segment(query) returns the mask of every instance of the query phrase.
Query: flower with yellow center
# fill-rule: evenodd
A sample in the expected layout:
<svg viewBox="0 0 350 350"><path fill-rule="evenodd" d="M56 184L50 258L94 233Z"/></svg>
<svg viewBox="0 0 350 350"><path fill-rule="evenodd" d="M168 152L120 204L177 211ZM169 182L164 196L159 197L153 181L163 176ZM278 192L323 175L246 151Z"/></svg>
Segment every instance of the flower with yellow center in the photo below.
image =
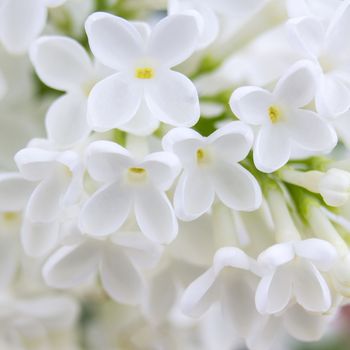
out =
<svg viewBox="0 0 350 350"><path fill-rule="evenodd" d="M144 235L154 241L161 243L167 243L174 239L178 231L177 221L172 207L168 198L165 193L170 187L180 171L178 160L173 154L165 152L151 153L142 160L136 159L124 148L117 144L109 141L97 141L90 144L87 150L87 169L93 180L106 184L92 194L83 207L80 216L80 230L96 237L104 237L118 230L131 214L135 215L136 222Z"/></svg>
<svg viewBox="0 0 350 350"><path fill-rule="evenodd" d="M89 99L87 116L94 130L102 132L115 128L121 128L127 131L141 135L149 134L156 130L160 122L176 126L192 126L198 121L200 114L199 101L197 91L192 82L184 75L170 69L186 60L195 50L198 44L199 29L195 17L183 14L171 15L159 21L152 30L145 24L148 34L142 35L137 24L129 22L121 18L104 13L94 13L86 20L86 30L91 50L97 59L106 66L118 72L101 81L92 89ZM109 35L100 35L107 32Z"/></svg>
<svg viewBox="0 0 350 350"><path fill-rule="evenodd" d="M280 79L272 92L261 88L248 86L236 89L231 96L230 105L233 112L241 121L255 126L256 134L253 154L255 166L261 171L269 173L275 171L287 163L291 155L292 147L299 147L311 153L328 152L336 145L337 137L333 127L320 117L313 111L303 108L313 100L316 89L316 83L313 64L308 61L299 61L291 67Z"/></svg>
<svg viewBox="0 0 350 350"><path fill-rule="evenodd" d="M163 148L167 151L172 152L177 155L183 165L184 171L180 178L175 191L174 203L177 216L184 221L192 220L209 211L216 197L228 207L237 210L249 211L258 208L261 202L261 193L259 185L253 176L238 163L247 156L253 141L253 135L251 129L242 123L235 121L219 129L208 137L203 137L192 129L180 128L172 129L163 139Z"/></svg>

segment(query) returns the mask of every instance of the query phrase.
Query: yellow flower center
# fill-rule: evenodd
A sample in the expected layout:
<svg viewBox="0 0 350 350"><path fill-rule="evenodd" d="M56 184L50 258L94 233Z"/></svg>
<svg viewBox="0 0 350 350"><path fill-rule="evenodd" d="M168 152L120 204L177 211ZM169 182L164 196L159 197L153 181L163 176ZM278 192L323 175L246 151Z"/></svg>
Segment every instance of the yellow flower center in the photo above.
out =
<svg viewBox="0 0 350 350"><path fill-rule="evenodd" d="M268 109L268 113L270 120L273 124L278 122L281 118L281 112L279 108L275 106L270 106Z"/></svg>
<svg viewBox="0 0 350 350"><path fill-rule="evenodd" d="M10 222L15 221L18 217L18 213L14 212L4 212L3 214L3 218L6 222Z"/></svg>
<svg viewBox="0 0 350 350"><path fill-rule="evenodd" d="M154 77L155 73L153 68L149 67L145 67L141 68L137 68L135 71L135 77L139 79L150 79Z"/></svg>
<svg viewBox="0 0 350 350"><path fill-rule="evenodd" d="M146 180L147 176L147 172L145 168L139 167L132 167L128 169L128 179L130 182L137 183L143 182Z"/></svg>
<svg viewBox="0 0 350 350"><path fill-rule="evenodd" d="M198 150L197 148L196 155L197 163L201 165L206 164L210 162L210 155L208 151L201 148L199 148Z"/></svg>

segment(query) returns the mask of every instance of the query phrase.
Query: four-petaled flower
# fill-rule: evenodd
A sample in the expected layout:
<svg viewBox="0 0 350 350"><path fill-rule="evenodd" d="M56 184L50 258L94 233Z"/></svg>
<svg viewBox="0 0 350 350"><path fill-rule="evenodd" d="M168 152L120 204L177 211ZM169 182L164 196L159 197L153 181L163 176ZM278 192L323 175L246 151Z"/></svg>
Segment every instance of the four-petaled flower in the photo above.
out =
<svg viewBox="0 0 350 350"><path fill-rule="evenodd" d="M236 210L251 211L257 209L261 203L261 190L256 180L240 163L249 153L253 140L253 134L250 128L239 121L235 121L228 124L215 132L208 137L204 137L192 129L178 128L171 130L163 139L163 145L164 149L177 155L183 165L184 171L181 176L175 192L174 203L177 215L183 220L192 220L203 214L211 208L216 195L227 206Z"/></svg>
<svg viewBox="0 0 350 350"><path fill-rule="evenodd" d="M121 128L127 131L138 134L148 134L154 131L159 125L159 121L176 126L193 126L199 118L199 103L196 89L191 81L184 75L170 69L188 58L195 51L198 32L196 21L192 16L182 15L169 16L159 22L151 32L149 27L145 24L142 29L121 18L104 13L93 13L86 22L86 30L92 52L99 61L119 72L99 82L92 90L88 103L88 118L93 129L97 131L104 131L114 128Z"/></svg>
<svg viewBox="0 0 350 350"><path fill-rule="evenodd" d="M175 238L178 228L177 221L170 202L165 193L171 186L179 172L180 168L177 158L173 154L165 152L158 152L150 154L140 161L132 156L126 149L115 143L107 141L96 141L88 147L86 160L88 172L93 179L105 184L89 198L82 208L80 218L80 227L82 232L97 236L103 236L115 232L125 221L131 212L135 212L136 220L141 230L149 239L163 243L168 243Z"/></svg>
<svg viewBox="0 0 350 350"><path fill-rule="evenodd" d="M258 130L254 144L254 162L257 168L264 172L273 172L286 164L291 155L292 147L296 146L311 152L328 152L336 145L337 139L334 129L313 111L302 108L311 102L315 93L316 83L312 64L306 61L299 61L294 65L281 77L272 93L262 88L249 86L238 88L232 95L230 102L231 109L241 121L256 126Z"/></svg>

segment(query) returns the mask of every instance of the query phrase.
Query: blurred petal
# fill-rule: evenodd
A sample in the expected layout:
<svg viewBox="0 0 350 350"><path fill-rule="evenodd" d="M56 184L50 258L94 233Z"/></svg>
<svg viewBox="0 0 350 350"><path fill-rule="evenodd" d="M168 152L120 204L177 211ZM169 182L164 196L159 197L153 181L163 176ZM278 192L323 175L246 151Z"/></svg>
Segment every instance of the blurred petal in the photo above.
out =
<svg viewBox="0 0 350 350"><path fill-rule="evenodd" d="M140 274L135 268L129 259L120 248L112 245L107 245L104 250L100 268L101 279L104 288L109 295L117 302L129 304L137 304L141 302L141 299L144 294L144 283Z"/></svg>
<svg viewBox="0 0 350 350"><path fill-rule="evenodd" d="M21 242L25 253L32 257L41 257L47 254L51 250L55 247L58 242L59 232L59 222L52 222L36 223L32 222L27 218L25 218L22 226L21 235Z"/></svg>
<svg viewBox="0 0 350 350"><path fill-rule="evenodd" d="M36 185L36 183L31 182L24 179L20 174L14 173L8 173L0 175L0 212L17 212L23 210L30 196Z"/></svg>
<svg viewBox="0 0 350 350"><path fill-rule="evenodd" d="M87 241L81 244L72 246L65 246L60 248L49 257L43 268L43 276L46 282L50 287L59 288L71 288L76 286L83 282L87 281L96 271L100 258L100 251L99 246L92 241Z"/></svg>
<svg viewBox="0 0 350 350"><path fill-rule="evenodd" d="M13 53L22 53L26 51L32 42L40 33L44 27L47 16L47 11L41 0L34 0L30 1L24 0L12 0L10 1L5 1L1 8L0 19L0 27L1 39L7 50Z"/></svg>

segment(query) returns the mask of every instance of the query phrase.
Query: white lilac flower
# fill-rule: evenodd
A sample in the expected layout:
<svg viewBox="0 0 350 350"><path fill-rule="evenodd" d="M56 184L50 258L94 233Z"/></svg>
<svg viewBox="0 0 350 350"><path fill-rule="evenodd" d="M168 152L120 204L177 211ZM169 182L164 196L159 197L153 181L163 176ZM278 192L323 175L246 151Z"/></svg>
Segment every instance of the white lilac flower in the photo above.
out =
<svg viewBox="0 0 350 350"><path fill-rule="evenodd" d="M137 134L148 134L154 131L159 125L159 121L176 126L191 126L197 122L200 113L197 92L192 82L185 75L169 69L186 60L193 52L196 47L198 35L196 21L192 16L182 15L169 16L161 20L152 31L145 24L142 31L131 23L119 17L103 13L95 13L88 18L86 25L86 30L92 52L99 61L119 72L99 82L92 90L88 102L88 118L93 129L97 131L104 131L114 128L121 128Z"/></svg>
<svg viewBox="0 0 350 350"><path fill-rule="evenodd" d="M115 143L107 141L96 141L87 148L86 155L86 166L91 177L104 185L87 200L82 209L80 217L80 227L82 232L97 236L102 236L110 234L117 230L125 221L131 213L135 213L136 220L141 230L149 239L164 243L169 242L175 238L178 228L177 220L170 202L165 192L170 188L179 172L180 168L177 158L173 154L165 152L158 152L147 155L143 160L136 159L126 149Z"/></svg>
<svg viewBox="0 0 350 350"><path fill-rule="evenodd" d="M46 23L48 8L62 5L67 0L3 0L0 4L0 40L8 51L12 53L24 53L35 39L42 31Z"/></svg>
<svg viewBox="0 0 350 350"><path fill-rule="evenodd" d="M260 271L254 260L249 257L240 249L233 247L226 247L218 250L214 257L213 266L191 283L184 292L181 302L182 311L186 314L192 317L200 317L216 302L221 303L223 314L226 319L241 336L245 337L251 334L256 326L256 322L261 318L254 305L254 295L256 286L258 282L258 278L256 274Z"/></svg>
<svg viewBox="0 0 350 350"><path fill-rule="evenodd" d="M294 47L308 59L313 62L317 70L317 87L315 100L317 109L320 113L326 117L333 117L341 114L347 111L350 107L349 71L350 47L346 38L349 32L350 14L350 2L344 1L338 7L327 26L321 21L314 17L304 17L292 19L287 23L289 27Z"/></svg>
<svg viewBox="0 0 350 350"><path fill-rule="evenodd" d="M27 202L24 213L24 220L21 235L23 247L27 254L35 256L44 254L55 245L58 237L58 222L63 209L73 205L79 200L82 189L82 182L83 170L79 155L72 151L61 152L35 147L28 147L19 151L14 157L20 172L24 179L31 181L36 185Z"/></svg>
<svg viewBox="0 0 350 350"><path fill-rule="evenodd" d="M256 180L251 173L238 163L248 155L253 141L253 134L250 128L242 123L237 121L229 124L216 131L208 137L203 137L194 130L185 128L177 128L170 131L163 139L163 146L166 151L173 152L180 160L184 169L176 188L174 202L175 207L178 217L184 220L192 220L210 209L216 196L227 206L236 210L253 211L261 205L261 190Z"/></svg>
<svg viewBox="0 0 350 350"><path fill-rule="evenodd" d="M51 36L40 37L40 38L34 42L30 49L30 58L38 76L49 87L65 92L65 94L52 103L48 111L46 117L46 127L48 138L61 147L68 147L87 137L91 130L88 124L87 117L87 99L93 86L105 76L100 65L93 63L84 48L77 42L69 37Z"/></svg>
<svg viewBox="0 0 350 350"><path fill-rule="evenodd" d="M306 61L299 61L294 65L281 77L272 93L262 88L249 86L236 89L231 97L230 104L232 110L240 120L257 127L257 132L254 147L254 162L257 168L264 172L272 172L286 164L290 157L293 145L314 152L329 152L335 145L337 141L336 133L331 126L314 112L303 108L312 101L315 93L316 83L312 64Z"/></svg>
<svg viewBox="0 0 350 350"><path fill-rule="evenodd" d="M218 0L214 1L210 0L170 0L168 3L168 12L170 15L179 13L184 14L193 15L196 19L199 31L198 49L203 49L213 43L219 34L222 17L230 18L230 20L238 18L244 18L253 13L264 4L265 0L248 0L244 1L236 0Z"/></svg>
<svg viewBox="0 0 350 350"><path fill-rule="evenodd" d="M51 294L38 295L29 297L14 298L13 296L1 294L0 299L0 306L3 311L0 315L0 345L7 349L29 349L23 345L32 343L31 349L45 349L52 348L50 335L59 333L63 335L64 332L73 328L78 318L79 312L79 308L77 300L69 296L61 295Z"/></svg>
<svg viewBox="0 0 350 350"><path fill-rule="evenodd" d="M75 235L75 239L69 245L67 244L60 247L50 255L43 268L43 278L50 287L66 289L75 287L87 281L98 273L103 287L112 299L121 303L132 304L136 304L140 303L145 292L145 284L141 269L153 267L160 257L161 249L145 238L141 233L130 232L126 229L118 232L105 239L98 239L92 238L86 235L81 235L77 228L72 227L70 235Z"/></svg>
<svg viewBox="0 0 350 350"><path fill-rule="evenodd" d="M255 297L257 310L263 314L277 314L287 309L287 307L294 301L309 312L323 313L329 310L332 305L332 298L330 289L322 273L329 272L335 263L337 258L337 253L334 247L329 243L323 240L313 238L307 240L282 243L274 245L267 249L259 255L258 260L259 265L266 269L264 275L257 288Z"/></svg>
<svg viewBox="0 0 350 350"><path fill-rule="evenodd" d="M286 3L289 17L294 17L313 16L317 17L323 20L330 20L330 19L336 10L341 4L343 0L321 0L323 1L315 0L286 0Z"/></svg>
<svg viewBox="0 0 350 350"><path fill-rule="evenodd" d="M6 288L12 280L18 267L19 253L18 245L21 223L22 213L31 194L35 187L35 183L24 179L19 173L4 173L0 175L0 289Z"/></svg>

